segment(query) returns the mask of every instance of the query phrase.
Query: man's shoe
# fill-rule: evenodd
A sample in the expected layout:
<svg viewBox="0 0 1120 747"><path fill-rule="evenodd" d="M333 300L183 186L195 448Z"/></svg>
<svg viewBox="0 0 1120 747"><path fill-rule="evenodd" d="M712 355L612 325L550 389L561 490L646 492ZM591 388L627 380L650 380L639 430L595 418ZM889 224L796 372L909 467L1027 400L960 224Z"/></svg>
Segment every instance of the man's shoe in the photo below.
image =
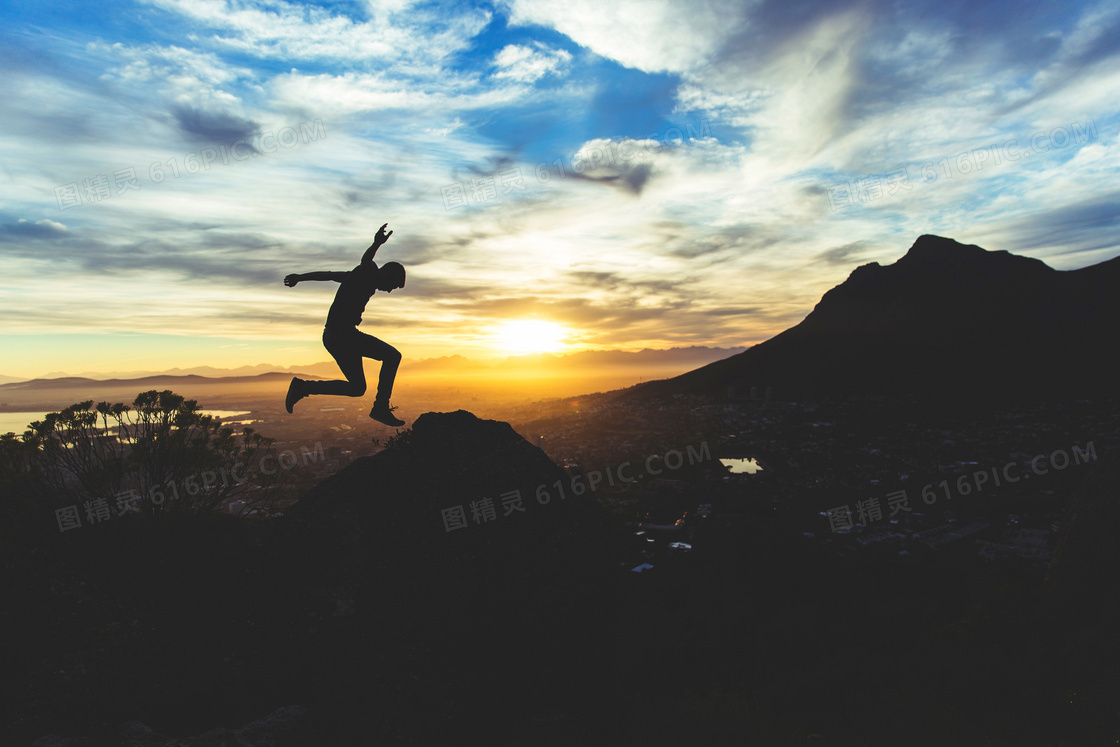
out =
<svg viewBox="0 0 1120 747"><path fill-rule="evenodd" d="M404 425L405 421L399 419L392 414L393 410L398 409L395 407L390 407L387 402L375 402L374 406L371 410L369 416L373 419L387 425L397 427Z"/></svg>
<svg viewBox="0 0 1120 747"><path fill-rule="evenodd" d="M285 406L288 413L292 413L294 405L301 399L307 396L304 390L305 381L297 377L293 377L286 396Z"/></svg>

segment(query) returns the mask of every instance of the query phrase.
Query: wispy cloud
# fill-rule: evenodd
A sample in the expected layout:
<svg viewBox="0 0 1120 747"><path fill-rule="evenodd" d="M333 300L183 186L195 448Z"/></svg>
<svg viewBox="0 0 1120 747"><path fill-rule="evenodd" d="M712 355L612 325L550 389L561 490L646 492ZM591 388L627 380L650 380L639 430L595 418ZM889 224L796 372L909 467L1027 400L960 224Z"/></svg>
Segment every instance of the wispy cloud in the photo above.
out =
<svg viewBox="0 0 1120 747"><path fill-rule="evenodd" d="M578 343L600 348L755 342L800 321L822 295L862 262L895 260L919 234L938 233L994 249L1026 252L1066 269L1115 256L1120 185L1117 38L1120 14L1114 3L1087 2L1047 8L1011 3L760 0L650 1L509 0L490 6L382 1L307 5L275 0L141 0L102 18L10 7L0 11L0 94L5 102L5 129L0 135L0 251L7 273L1 314L9 324L36 335L118 331L275 341L316 341L333 285L281 286L287 272L351 268L381 222L397 230L382 254L411 268L407 290L371 300L366 323L407 336L415 355L475 354L488 326L517 315L562 322ZM1060 139L1075 123L1093 136ZM25 373L41 373L28 347ZM285 127L299 138L276 148ZM1001 158L1010 140L1019 159ZM835 207L843 184L850 204Z"/></svg>

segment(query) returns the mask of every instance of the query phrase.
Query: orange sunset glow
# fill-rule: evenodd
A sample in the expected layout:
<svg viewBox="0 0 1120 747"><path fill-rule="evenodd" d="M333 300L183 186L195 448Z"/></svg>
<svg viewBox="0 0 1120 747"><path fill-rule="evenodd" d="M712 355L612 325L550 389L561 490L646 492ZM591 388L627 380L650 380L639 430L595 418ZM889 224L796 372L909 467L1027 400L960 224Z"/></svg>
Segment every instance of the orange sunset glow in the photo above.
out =
<svg viewBox="0 0 1120 747"><path fill-rule="evenodd" d="M514 354L555 353L566 349L564 342L569 333L562 325L552 322L540 320L510 320L500 324L494 335L494 347L502 352Z"/></svg>

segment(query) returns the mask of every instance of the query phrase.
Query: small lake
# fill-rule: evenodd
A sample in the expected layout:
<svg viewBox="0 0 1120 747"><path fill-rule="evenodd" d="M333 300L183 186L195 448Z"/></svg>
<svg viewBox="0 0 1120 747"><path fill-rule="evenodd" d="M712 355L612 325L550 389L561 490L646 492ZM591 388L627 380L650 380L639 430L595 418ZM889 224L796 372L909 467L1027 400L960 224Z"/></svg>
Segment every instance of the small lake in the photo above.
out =
<svg viewBox="0 0 1120 747"><path fill-rule="evenodd" d="M47 413L43 412L6 412L0 414L0 433L11 433L22 434L28 427L31 422L42 420Z"/></svg>
<svg viewBox="0 0 1120 747"><path fill-rule="evenodd" d="M720 459L721 464L727 467L732 474L753 474L763 469L755 459L738 458L740 459Z"/></svg>

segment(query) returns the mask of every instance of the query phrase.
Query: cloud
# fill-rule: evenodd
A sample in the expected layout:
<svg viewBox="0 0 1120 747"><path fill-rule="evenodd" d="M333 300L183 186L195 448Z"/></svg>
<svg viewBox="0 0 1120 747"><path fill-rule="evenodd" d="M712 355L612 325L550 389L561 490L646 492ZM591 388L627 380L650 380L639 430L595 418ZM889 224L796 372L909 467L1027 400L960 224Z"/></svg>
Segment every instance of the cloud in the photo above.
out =
<svg viewBox="0 0 1120 747"><path fill-rule="evenodd" d="M511 23L517 25L535 25L553 28L598 54L627 66L650 72L681 72L695 68L708 61L723 39L730 37L743 20L742 4L731 0L699 0L685 4L668 0L627 0L605 3L594 0L512 0L508 3Z"/></svg>
<svg viewBox="0 0 1120 747"><path fill-rule="evenodd" d="M228 112L216 111L207 111L197 107L186 105L176 105L171 108L171 113L182 130L197 141L215 144L229 144L241 139L250 139L261 132L260 124Z"/></svg>
<svg viewBox="0 0 1120 747"><path fill-rule="evenodd" d="M1058 249L1060 254L1074 254L1104 250L1115 252L1120 246L1120 189L1083 202L1074 202L1035 212L1010 220L997 221L985 227L981 232L987 242L999 242L1000 248L1015 252L1032 252L1041 249Z"/></svg>
<svg viewBox="0 0 1120 747"><path fill-rule="evenodd" d="M95 42L88 45L91 51L121 60L125 63L112 69L102 77L110 80L119 79L134 85L155 83L176 92L194 90L200 87L207 89L233 83L242 78L251 78L253 74L249 68L231 65L214 53L189 49L173 44L165 46L152 43L137 45L127 45L119 42L111 44Z"/></svg>
<svg viewBox="0 0 1120 747"><path fill-rule="evenodd" d="M581 173L572 173L567 175L568 178L619 188L628 193L635 195L640 195L643 189L649 182L654 173L652 163L621 163L610 167L604 167Z"/></svg>
<svg viewBox="0 0 1120 747"><path fill-rule="evenodd" d="M476 77L448 74L442 80L427 87L418 87L380 73L307 74L294 71L273 77L267 87L279 106L328 118L346 117L366 113L375 113L397 117L403 114L442 124L453 114L464 111L496 109L513 104L523 93L523 87L515 83L489 89L481 86ZM407 124L410 132L418 131L417 120L412 118ZM431 135L448 135L432 128Z"/></svg>
<svg viewBox="0 0 1120 747"><path fill-rule="evenodd" d="M867 242L861 241L856 241L826 250L817 255L817 258L831 264L848 266L854 262L859 262L858 254L866 249Z"/></svg>
<svg viewBox="0 0 1120 747"><path fill-rule="evenodd" d="M0 241L6 242L25 239L52 239L64 236L68 233L67 227L60 223L47 219L42 219L34 223L21 218L14 222L0 223Z"/></svg>
<svg viewBox="0 0 1120 747"><path fill-rule="evenodd" d="M153 5L191 20L201 28L216 30L214 34L205 38L213 47L264 58L319 60L335 60L347 63L365 60L393 61L414 65L437 61L463 48L490 20L490 13L481 9L467 9L460 13L440 16L435 8L409 7L411 3L397 2L372 3L369 7L373 18L358 20L331 9L273 0L269 2L210 0L147 0Z"/></svg>
<svg viewBox="0 0 1120 747"><path fill-rule="evenodd" d="M532 83L549 74L561 75L571 59L571 54L565 50L551 49L540 43L536 43L532 46L510 44L502 48L495 57L494 64L498 71L494 76L499 79L506 78L521 83Z"/></svg>

